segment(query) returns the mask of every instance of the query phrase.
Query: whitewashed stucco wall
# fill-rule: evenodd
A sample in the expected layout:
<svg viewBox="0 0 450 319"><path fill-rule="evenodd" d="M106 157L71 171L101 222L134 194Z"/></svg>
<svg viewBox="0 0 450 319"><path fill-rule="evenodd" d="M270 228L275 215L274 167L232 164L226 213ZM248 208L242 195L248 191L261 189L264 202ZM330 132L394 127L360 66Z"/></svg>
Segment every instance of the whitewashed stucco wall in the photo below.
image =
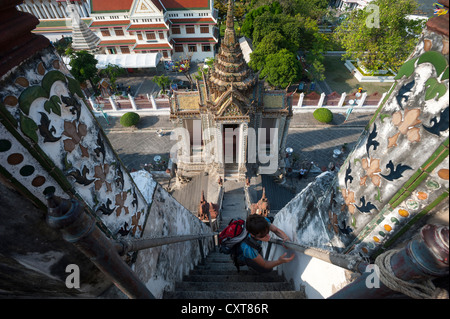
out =
<svg viewBox="0 0 450 319"><path fill-rule="evenodd" d="M168 291L173 290L175 281L180 281L201 259L200 251L198 241L192 241L179 243L143 250L138 253L136 261L133 267L134 270L152 293L158 299L162 298L165 290ZM144 229L143 238L210 233L211 229L202 222L173 198L169 193L153 180L148 172L144 171L139 171L132 174L134 180L143 195L150 204L151 202L151 208ZM211 239L203 239L203 248L206 256L210 248Z"/></svg>
<svg viewBox="0 0 450 319"><path fill-rule="evenodd" d="M283 230L293 242L308 246L332 250L331 246L335 247L344 246L334 237L330 237L328 229L328 219L324 220L323 216L328 216L328 211L325 211L331 196L330 190L335 174L330 172L326 172L321 174L280 211L276 216L273 224ZM287 280L293 280L296 290L304 290L308 299L324 299L330 296L349 283L348 279L351 273L347 270L301 253L289 250L288 255L295 253L296 255L292 262L278 266L278 271L283 273ZM282 247L274 244L268 260L276 259L287 251Z"/></svg>

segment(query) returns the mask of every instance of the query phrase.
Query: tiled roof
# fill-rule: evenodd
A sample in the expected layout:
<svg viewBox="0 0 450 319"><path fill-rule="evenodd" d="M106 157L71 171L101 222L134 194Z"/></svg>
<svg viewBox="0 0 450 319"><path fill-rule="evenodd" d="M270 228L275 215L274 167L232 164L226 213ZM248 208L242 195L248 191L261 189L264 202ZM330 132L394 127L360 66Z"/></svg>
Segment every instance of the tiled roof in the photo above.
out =
<svg viewBox="0 0 450 319"><path fill-rule="evenodd" d="M174 24L216 24L216 22L211 18L189 18L179 19L173 18L169 20Z"/></svg>
<svg viewBox="0 0 450 319"><path fill-rule="evenodd" d="M41 33L46 32L71 32L72 28L70 24L68 26L67 20L65 19L55 19L51 20L39 20L39 23L33 31L33 32L37 32ZM91 22L91 19L89 18L84 18L86 19L82 19L88 26Z"/></svg>
<svg viewBox="0 0 450 319"><path fill-rule="evenodd" d="M170 50L173 48L167 43L155 43L153 44L139 44L134 47L133 50Z"/></svg>
<svg viewBox="0 0 450 319"><path fill-rule="evenodd" d="M211 9L210 6L210 0L161 0L161 4L159 0L147 0L152 2L158 9L163 10L162 4L167 10L186 10L190 9L207 10ZM93 13L110 12L118 12L129 11L133 3L133 0L90 0L92 11Z"/></svg>
<svg viewBox="0 0 450 319"><path fill-rule="evenodd" d="M157 30L168 30L168 27L164 24L131 24L127 30L128 31L138 31Z"/></svg>
<svg viewBox="0 0 450 319"><path fill-rule="evenodd" d="M129 11L133 2L133 0L90 0L91 9L93 13L100 12L112 12Z"/></svg>
<svg viewBox="0 0 450 319"><path fill-rule="evenodd" d="M173 39L176 44L191 43L217 43L217 41L213 38L173 38Z"/></svg>
<svg viewBox="0 0 450 319"><path fill-rule="evenodd" d="M133 45L137 42L136 41L135 39L127 39L125 40L110 40L102 41L97 45L100 46L112 46L129 45Z"/></svg>
<svg viewBox="0 0 450 319"><path fill-rule="evenodd" d="M162 4L164 5L167 10L178 10L195 9L199 9L206 10L210 9L210 0L161 0Z"/></svg>
<svg viewBox="0 0 450 319"><path fill-rule="evenodd" d="M130 24L130 20L110 20L108 21L95 21L88 27L93 28L114 27L119 26L127 26Z"/></svg>

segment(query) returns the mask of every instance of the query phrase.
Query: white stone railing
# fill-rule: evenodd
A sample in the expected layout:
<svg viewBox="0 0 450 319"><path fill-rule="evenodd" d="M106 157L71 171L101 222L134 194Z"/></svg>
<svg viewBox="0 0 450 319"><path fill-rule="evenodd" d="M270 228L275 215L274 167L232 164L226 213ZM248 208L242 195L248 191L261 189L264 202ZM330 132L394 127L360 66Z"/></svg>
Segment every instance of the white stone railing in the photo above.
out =
<svg viewBox="0 0 450 319"><path fill-rule="evenodd" d="M94 114L99 115L106 113L111 116L120 116L125 113L130 111L135 112L141 115L161 115L170 116L169 98L164 97L155 99L152 95L147 94L134 97L128 94L128 96L112 97L100 99L94 99L92 96L88 98ZM372 110L377 109L385 98L387 93L382 94L374 100L374 96L364 92L360 94L348 94L344 92L340 95L335 93L327 96L325 93L320 94L316 94L312 97L302 92L298 96L298 101L296 96L293 102L293 113L306 112L310 112L314 109L323 107L338 111L340 110L344 111L352 107L356 110Z"/></svg>
<svg viewBox="0 0 450 319"><path fill-rule="evenodd" d="M378 74L370 75L366 75L360 72L360 70L352 63L355 61L346 60L345 64L346 68L350 71L359 82L391 82L389 83L395 82L394 78L396 74L391 70L382 70L378 71ZM366 71L363 66L358 66L360 67L362 71ZM389 73L393 73L395 75L385 75Z"/></svg>
<svg viewBox="0 0 450 319"><path fill-rule="evenodd" d="M94 114L99 115L103 113L113 116L118 116L131 111L143 115L170 115L169 100L168 98L155 99L152 95L147 94L135 97L129 94L127 97L119 96L121 97L110 96L109 98L95 99L91 96L88 99Z"/></svg>
<svg viewBox="0 0 450 319"><path fill-rule="evenodd" d="M309 112L313 109L324 107L333 110L345 110L349 108L360 109L362 110L377 109L385 98L388 92L386 92L381 95L376 103L368 103L368 96L366 92L361 93L353 95L348 95L344 92L338 97L332 97L328 96L324 93L320 94L320 96L313 99L307 99L305 94L302 91L299 96L297 103L293 102L293 112L296 113L305 111Z"/></svg>

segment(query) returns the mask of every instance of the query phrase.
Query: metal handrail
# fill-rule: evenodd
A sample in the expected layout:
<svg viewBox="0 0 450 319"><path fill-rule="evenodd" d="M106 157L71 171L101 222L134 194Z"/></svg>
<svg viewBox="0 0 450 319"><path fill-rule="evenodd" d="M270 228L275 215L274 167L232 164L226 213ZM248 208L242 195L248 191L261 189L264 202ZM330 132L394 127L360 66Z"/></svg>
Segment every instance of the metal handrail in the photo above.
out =
<svg viewBox="0 0 450 319"><path fill-rule="evenodd" d="M64 199L56 196L52 193L46 195L48 209L47 222L50 227L61 231L64 239L74 245L87 257L126 295L130 298L138 298L155 299L153 295L139 278L135 272L124 261L120 254L124 254L129 251L139 250L174 243L192 240L198 240L202 263L206 260L204 255L202 238L215 236L217 234L212 232L207 234L187 235L152 238L113 241L96 225L96 221L94 217L86 212L84 207L80 201L76 199Z"/></svg>
<svg viewBox="0 0 450 319"><path fill-rule="evenodd" d="M367 267L368 263L358 256L352 255L347 255L329 251L317 248L305 246L300 244L289 241L283 242L282 240L278 239L271 238L269 241L269 245L266 252L266 260L270 251L272 243L273 244L281 245L288 249L294 250L329 263L354 272L363 273Z"/></svg>
<svg viewBox="0 0 450 319"><path fill-rule="evenodd" d="M124 255L131 251L135 251L157 247L170 244L177 243L194 240L199 240L217 235L219 233L210 233L208 234L201 234L181 235L158 237L153 237L137 239L122 239L117 241L116 246L117 251L120 255Z"/></svg>

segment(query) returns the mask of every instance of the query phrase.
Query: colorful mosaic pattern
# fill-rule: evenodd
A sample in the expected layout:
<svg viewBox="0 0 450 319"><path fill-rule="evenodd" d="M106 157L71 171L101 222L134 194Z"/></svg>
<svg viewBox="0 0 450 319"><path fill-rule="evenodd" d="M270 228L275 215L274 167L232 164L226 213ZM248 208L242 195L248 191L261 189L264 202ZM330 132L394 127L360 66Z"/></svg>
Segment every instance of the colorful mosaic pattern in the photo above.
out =
<svg viewBox="0 0 450 319"><path fill-rule="evenodd" d="M45 194L52 191L62 197L75 196L84 201L89 211L100 219L113 236L120 235L140 236L148 210L148 205L112 148L104 133L89 109L77 81L72 78L67 71L62 68L58 58L51 49L46 49L38 56L28 61L15 70L0 86L0 110L3 124L0 128L0 157L2 161L2 172L8 172L14 179L16 186L27 191L33 201L45 207Z"/></svg>
<svg viewBox="0 0 450 319"><path fill-rule="evenodd" d="M345 203L343 211L346 217L336 215L335 219L344 220L348 226L346 233L340 233L344 241L350 239L345 252L370 256L379 251L388 248L396 239L449 195L448 168L449 144L448 63L448 54L441 53L439 36L425 33L424 37L434 37L435 48L425 51L420 45L414 56L402 66L397 77L397 81L384 104L380 107L339 172L339 188Z"/></svg>

